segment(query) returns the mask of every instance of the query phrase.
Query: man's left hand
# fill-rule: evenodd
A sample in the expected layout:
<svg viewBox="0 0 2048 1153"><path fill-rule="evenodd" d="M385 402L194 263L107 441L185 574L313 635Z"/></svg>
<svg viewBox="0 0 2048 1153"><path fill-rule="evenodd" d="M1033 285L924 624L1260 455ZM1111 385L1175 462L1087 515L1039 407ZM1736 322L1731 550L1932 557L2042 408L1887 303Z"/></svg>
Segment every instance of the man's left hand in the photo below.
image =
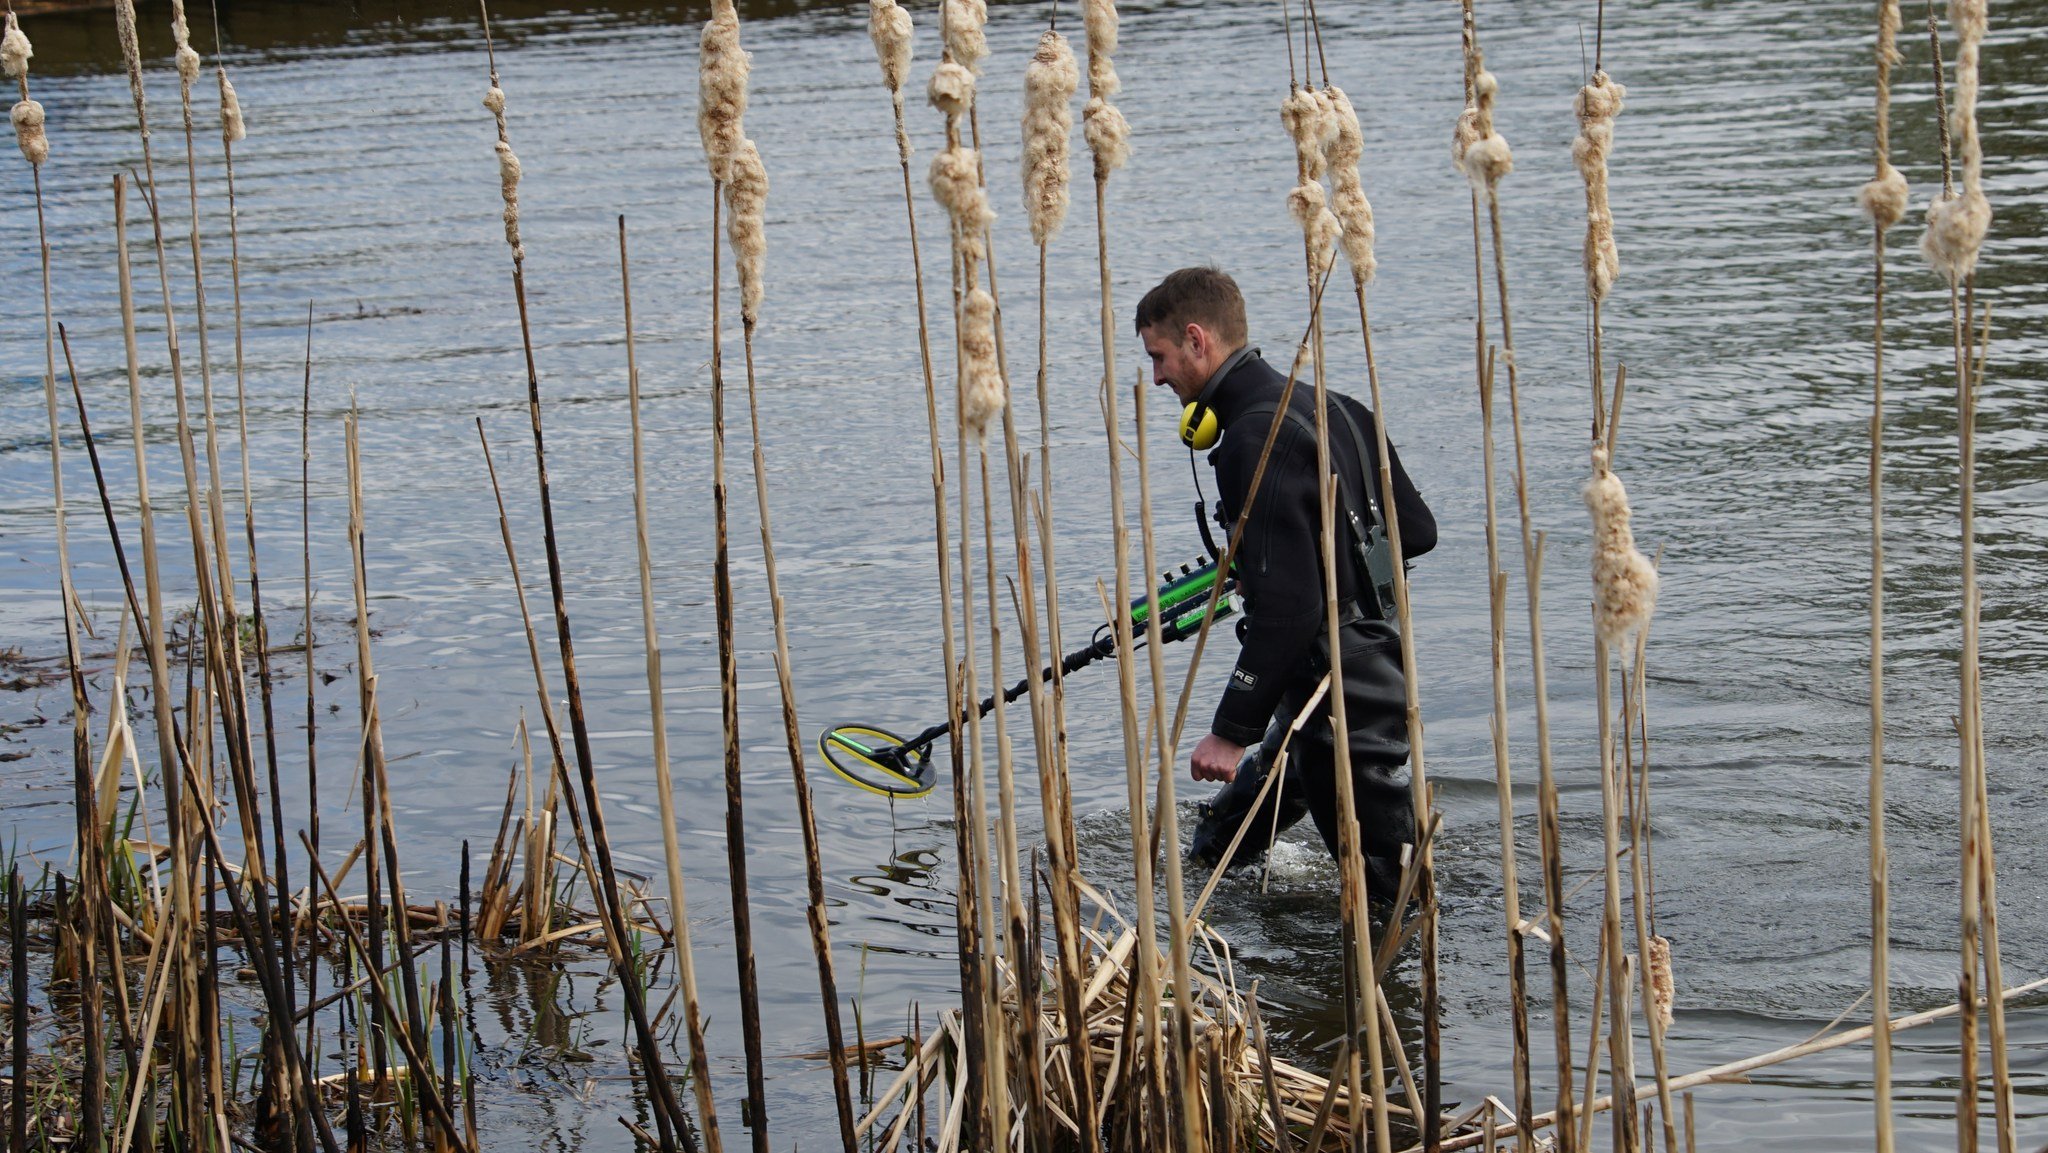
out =
<svg viewBox="0 0 2048 1153"><path fill-rule="evenodd" d="M1246 748L1212 733L1203 736L1190 755L1190 767L1193 780L1229 782L1234 779L1238 767L1246 752Z"/></svg>

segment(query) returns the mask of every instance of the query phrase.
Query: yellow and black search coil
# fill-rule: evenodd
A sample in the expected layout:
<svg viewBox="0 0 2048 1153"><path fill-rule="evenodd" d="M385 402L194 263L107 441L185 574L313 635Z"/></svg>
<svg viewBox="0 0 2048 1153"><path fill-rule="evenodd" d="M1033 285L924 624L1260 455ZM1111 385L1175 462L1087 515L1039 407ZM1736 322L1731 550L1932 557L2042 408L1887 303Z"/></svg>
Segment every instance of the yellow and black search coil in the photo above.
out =
<svg viewBox="0 0 2048 1153"><path fill-rule="evenodd" d="M934 743L968 718L964 711L958 719L934 725L907 740L875 725L843 724L824 730L817 739L820 755L835 773L860 789L895 800L926 796L937 786L937 771L930 760ZM1157 595L1162 642L1170 643L1198 633L1204 609L1212 598L1217 599L1216 618L1231 616L1237 608L1235 578L1218 579L1217 562L1210 560L1185 564L1161 575ZM1115 630L1104 622L1087 645L1062 657L1058 669L1063 677L1101 659L1116 656ZM1135 648L1146 644L1152 597L1135 598L1127 608ZM1028 677L1003 691L1003 702L1015 702L1029 691ZM985 716L995 708L996 697L992 694L979 702L977 716ZM1050 666L1040 675L1048 680L1055 672Z"/></svg>

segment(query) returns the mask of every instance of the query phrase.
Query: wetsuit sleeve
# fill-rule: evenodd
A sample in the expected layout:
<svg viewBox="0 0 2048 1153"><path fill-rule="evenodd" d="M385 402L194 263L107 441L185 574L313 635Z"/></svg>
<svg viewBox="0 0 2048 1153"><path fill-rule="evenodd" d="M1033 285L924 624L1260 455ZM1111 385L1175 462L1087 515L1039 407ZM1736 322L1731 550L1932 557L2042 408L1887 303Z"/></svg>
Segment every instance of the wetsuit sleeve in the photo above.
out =
<svg viewBox="0 0 2048 1153"><path fill-rule="evenodd" d="M1388 448L1394 492L1396 515L1401 533L1403 560L1409 560L1428 553L1436 546L1438 533L1434 516L1402 465L1398 451L1390 438ZM1377 431L1369 429L1368 435L1376 439L1369 441L1369 451L1376 447ZM1377 496L1379 479L1376 475L1370 478Z"/></svg>
<svg viewBox="0 0 2048 1153"><path fill-rule="evenodd" d="M1245 747L1259 743L1288 684L1306 668L1315 639L1325 626L1319 550L1319 497L1316 489L1313 447L1289 424L1283 426L1247 524L1236 569L1251 608L1241 634L1243 645L1210 729L1217 735ZM1217 462L1219 486L1233 509L1242 508L1265 429L1247 437L1232 430L1252 451L1223 452Z"/></svg>

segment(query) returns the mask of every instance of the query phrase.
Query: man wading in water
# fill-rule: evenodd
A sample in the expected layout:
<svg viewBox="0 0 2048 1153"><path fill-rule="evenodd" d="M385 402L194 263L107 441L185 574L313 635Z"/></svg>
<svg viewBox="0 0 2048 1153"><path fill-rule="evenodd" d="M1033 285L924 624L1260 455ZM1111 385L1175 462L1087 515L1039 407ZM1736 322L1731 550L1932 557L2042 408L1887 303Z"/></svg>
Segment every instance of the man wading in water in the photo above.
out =
<svg viewBox="0 0 2048 1153"><path fill-rule="evenodd" d="M1214 866L1245 821L1253 822L1227 869L1251 863L1270 846L1274 834L1309 814L1333 858L1337 852L1336 759L1327 696L1290 744L1286 775L1254 813L1253 805L1283 734L1329 671L1313 387L1297 382L1249 517L1234 568L1246 613L1236 628L1242 648L1209 730L1189 755L1193 779L1227 782L1205 807L1193 841L1193 856ZM1374 415L1360 403L1332 392L1327 434L1332 468L1339 479L1336 516L1338 603L1351 770L1372 895L1390 900L1399 879L1401 846L1414 840L1403 677L1378 483ZM1217 520L1228 532L1242 512L1260 454L1278 411L1286 379L1248 345L1244 300L1232 277L1214 268L1187 268L1171 273L1137 304L1136 330L1153 364L1154 383L1170 387L1189 408L1182 428L1190 447L1207 450L1219 486ZM1428 553L1436 544L1437 524L1390 447L1396 513L1407 558Z"/></svg>

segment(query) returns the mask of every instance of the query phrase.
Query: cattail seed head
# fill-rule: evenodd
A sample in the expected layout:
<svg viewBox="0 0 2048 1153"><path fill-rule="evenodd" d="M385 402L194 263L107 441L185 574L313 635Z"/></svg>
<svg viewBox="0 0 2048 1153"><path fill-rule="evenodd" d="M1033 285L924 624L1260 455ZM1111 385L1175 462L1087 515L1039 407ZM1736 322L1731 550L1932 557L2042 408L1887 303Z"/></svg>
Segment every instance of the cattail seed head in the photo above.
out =
<svg viewBox="0 0 2048 1153"><path fill-rule="evenodd" d="M1590 298L1596 303L1604 300L1620 271L1608 196L1608 156L1612 147L1614 119L1623 108L1626 88L1598 70L1573 100L1580 130L1572 145L1573 158L1585 185L1587 225L1582 258Z"/></svg>
<svg viewBox="0 0 2048 1153"><path fill-rule="evenodd" d="M48 144L44 129L45 117L43 106L35 100L23 100L12 106L11 118L21 150L30 164L38 167L46 161L48 154Z"/></svg>
<svg viewBox="0 0 2048 1153"><path fill-rule="evenodd" d="M944 61L935 70L927 88L928 101L949 118L965 116L972 104L976 93L976 82L973 73L963 65L952 61Z"/></svg>
<svg viewBox="0 0 2048 1153"><path fill-rule="evenodd" d="M978 261L984 256L983 235L995 218L980 180L978 153L972 148L956 145L939 152L932 161L928 178L935 200L946 210L953 225L956 249L970 262Z"/></svg>
<svg viewBox="0 0 2048 1153"><path fill-rule="evenodd" d="M742 139L730 159L725 186L730 216L728 235L734 250L741 291L742 320L751 327L758 319L758 309L764 295L765 239L765 205L769 188L768 176L755 143L750 139Z"/></svg>
<svg viewBox="0 0 2048 1153"><path fill-rule="evenodd" d="M1889 229L1903 219L1909 206L1910 190L1906 177L1887 161L1882 164L1882 175L1866 183L1858 190L1858 205L1879 229Z"/></svg>
<svg viewBox="0 0 2048 1153"><path fill-rule="evenodd" d="M1606 451L1596 448L1592 455L1594 473L1582 493L1594 526L1592 563L1596 627L1599 637L1611 647L1621 647L1633 633L1647 624L1654 610L1659 581L1654 565L1636 547L1630 523L1632 512L1624 485L1609 468Z"/></svg>
<svg viewBox="0 0 2048 1153"><path fill-rule="evenodd" d="M1000 370L994 330L995 301L988 292L978 287L968 292L962 304L960 336L964 377L961 404L961 418L970 434L985 442L990 423L1002 410L1007 400L1007 386Z"/></svg>
<svg viewBox="0 0 2048 1153"><path fill-rule="evenodd" d="M1649 939L1648 968L1652 1009L1661 1027L1667 1030L1674 1022L1675 987L1670 942L1662 936L1653 936Z"/></svg>
<svg viewBox="0 0 2048 1153"><path fill-rule="evenodd" d="M523 261L524 254L519 225L518 189L523 173L521 163L509 144L501 139L495 145L499 163L504 208L502 213L506 241L512 250L515 260Z"/></svg>
<svg viewBox="0 0 2048 1153"><path fill-rule="evenodd" d="M140 73L140 53L133 0L115 0L115 14L118 38L121 45L125 65L128 73L132 98L139 108L144 102L145 96ZM144 138L149 137L146 126L142 131Z"/></svg>
<svg viewBox="0 0 2048 1153"><path fill-rule="evenodd" d="M1094 157L1096 180L1106 180L1109 174L1127 164L1130 153L1129 143L1130 125L1117 106L1098 96L1090 99L1084 109L1084 134Z"/></svg>
<svg viewBox="0 0 2048 1153"><path fill-rule="evenodd" d="M1284 126L1295 146L1299 177L1303 182L1321 179L1326 169L1324 150L1333 135L1334 124L1327 98L1319 91L1305 87L1293 91L1281 104L1281 116Z"/></svg>
<svg viewBox="0 0 2048 1153"><path fill-rule="evenodd" d="M1023 162L1024 201L1034 241L1043 246L1061 226L1070 203L1070 141L1073 123L1071 101L1079 85L1079 71L1074 53L1065 38L1055 30L1044 32L1025 75L1024 147Z"/></svg>
<svg viewBox="0 0 2048 1153"><path fill-rule="evenodd" d="M29 68L28 62L34 53L29 40L21 30L15 13L9 9L4 16L4 34L0 34L0 69L9 78L25 81Z"/></svg>
<svg viewBox="0 0 2048 1153"><path fill-rule="evenodd" d="M1494 128L1494 106L1498 92L1498 82L1494 75L1483 68L1475 73L1473 82L1474 116L1471 127L1474 137L1465 145L1459 164L1476 190L1489 192L1513 167L1513 155L1507 141Z"/></svg>
<svg viewBox="0 0 2048 1153"><path fill-rule="evenodd" d="M1114 69L1112 58L1118 43L1119 15L1112 0L1084 0L1083 10L1089 65L1090 95L1106 99L1120 91L1120 80Z"/></svg>
<svg viewBox="0 0 2048 1153"><path fill-rule="evenodd" d="M189 26L186 18L183 0L172 0L173 21L172 27L176 51L176 65L183 85L187 87L196 82L202 64L198 55L189 45Z"/></svg>
<svg viewBox="0 0 2048 1153"><path fill-rule="evenodd" d="M246 127L243 113L236 90L223 67L217 74L220 92L222 133L225 144L239 143L246 138Z"/></svg>
<svg viewBox="0 0 2048 1153"><path fill-rule="evenodd" d="M900 93L910 69L913 53L913 25L909 12L893 0L870 0L870 34L876 50L885 87L893 93Z"/></svg>
<svg viewBox="0 0 2048 1153"><path fill-rule="evenodd" d="M1334 249L1342 234L1341 224L1329 208L1326 196L1321 184L1311 181L1296 186L1288 196L1289 210L1303 230L1312 261L1311 274L1317 281L1324 275L1334 257Z"/></svg>
<svg viewBox="0 0 2048 1153"><path fill-rule="evenodd" d="M698 116L699 137L714 181L725 181L728 165L745 139L744 122L752 57L740 47L738 17L729 3L718 6L705 26L700 41L700 104Z"/></svg>
<svg viewBox="0 0 2048 1153"><path fill-rule="evenodd" d="M1363 151L1363 132L1357 112L1341 88L1330 86L1325 91L1335 129L1323 151L1332 183L1331 208L1342 231L1341 242L1356 283L1361 286L1370 283L1376 271L1374 212L1364 192L1360 167Z"/></svg>
<svg viewBox="0 0 2048 1153"><path fill-rule="evenodd" d="M989 53L984 29L987 19L987 0L943 0L942 17L944 42L953 59L976 75L981 73L980 63Z"/></svg>
<svg viewBox="0 0 2048 1153"><path fill-rule="evenodd" d="M1976 114L1980 86L1979 65L1982 40L1988 25L1987 0L1950 0L1949 19L1958 39L1953 100L1949 114L1949 127L1960 174L1961 192L1937 199L1929 208L1921 250L1933 266L1956 282L1968 277L1974 269L1993 214L1982 188L1982 149Z"/></svg>

